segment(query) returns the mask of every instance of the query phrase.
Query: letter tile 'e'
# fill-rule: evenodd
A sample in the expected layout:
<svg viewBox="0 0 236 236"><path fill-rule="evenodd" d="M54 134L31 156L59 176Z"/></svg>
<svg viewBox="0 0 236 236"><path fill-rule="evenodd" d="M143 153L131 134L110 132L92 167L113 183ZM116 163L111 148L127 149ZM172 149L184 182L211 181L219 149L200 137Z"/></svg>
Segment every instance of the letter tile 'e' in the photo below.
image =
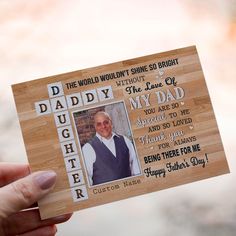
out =
<svg viewBox="0 0 236 236"><path fill-rule="evenodd" d="M64 95L63 87L61 82L57 82L55 83L49 84L47 85L49 97L52 98L62 96Z"/></svg>
<svg viewBox="0 0 236 236"><path fill-rule="evenodd" d="M84 184L84 179L82 170L78 170L71 172L67 173L69 179L70 187L72 187Z"/></svg>
<svg viewBox="0 0 236 236"><path fill-rule="evenodd" d="M43 101L35 102L35 109L38 116L43 115L50 114L51 112L51 106L49 100L45 100Z"/></svg>
<svg viewBox="0 0 236 236"><path fill-rule="evenodd" d="M71 188L71 190L74 202L82 201L88 199L88 195L87 190L85 185L82 185L77 187Z"/></svg>

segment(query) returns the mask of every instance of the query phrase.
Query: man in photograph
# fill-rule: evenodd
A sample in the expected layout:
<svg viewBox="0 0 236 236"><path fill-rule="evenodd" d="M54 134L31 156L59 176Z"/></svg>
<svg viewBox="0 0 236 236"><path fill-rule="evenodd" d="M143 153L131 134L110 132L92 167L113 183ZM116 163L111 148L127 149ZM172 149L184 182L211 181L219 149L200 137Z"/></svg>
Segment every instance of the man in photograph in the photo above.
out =
<svg viewBox="0 0 236 236"><path fill-rule="evenodd" d="M120 179L140 174L140 170L136 155L133 144L127 137L117 134L112 131L112 121L108 113L101 111L95 114L94 119L94 124L96 132L95 136L87 143L83 147L82 149L89 179L90 185L95 185L105 183L111 181Z"/></svg>

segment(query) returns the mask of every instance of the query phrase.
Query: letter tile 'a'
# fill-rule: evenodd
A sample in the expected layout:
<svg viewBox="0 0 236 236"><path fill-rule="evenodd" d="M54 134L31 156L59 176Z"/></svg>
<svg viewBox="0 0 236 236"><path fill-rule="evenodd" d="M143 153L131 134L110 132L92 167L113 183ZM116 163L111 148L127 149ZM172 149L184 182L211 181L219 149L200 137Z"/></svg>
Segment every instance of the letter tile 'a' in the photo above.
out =
<svg viewBox="0 0 236 236"><path fill-rule="evenodd" d="M61 111L67 110L67 106L65 97L63 96L61 97L57 97L50 100L51 102L52 111L55 113Z"/></svg>

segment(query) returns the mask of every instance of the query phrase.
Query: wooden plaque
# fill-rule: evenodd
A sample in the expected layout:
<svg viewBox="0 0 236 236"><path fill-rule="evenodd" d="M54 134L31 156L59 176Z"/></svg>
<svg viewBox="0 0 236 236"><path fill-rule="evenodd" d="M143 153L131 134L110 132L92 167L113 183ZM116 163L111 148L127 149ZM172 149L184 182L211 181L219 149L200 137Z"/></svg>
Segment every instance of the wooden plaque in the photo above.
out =
<svg viewBox="0 0 236 236"><path fill-rule="evenodd" d="M30 166L32 171L45 170L51 169L57 172L58 178L55 188L50 194L39 202L41 218L44 219L66 213L139 195L227 173L229 170L219 132L197 52L195 46L184 48L100 66L13 85L12 87L25 145Z"/></svg>

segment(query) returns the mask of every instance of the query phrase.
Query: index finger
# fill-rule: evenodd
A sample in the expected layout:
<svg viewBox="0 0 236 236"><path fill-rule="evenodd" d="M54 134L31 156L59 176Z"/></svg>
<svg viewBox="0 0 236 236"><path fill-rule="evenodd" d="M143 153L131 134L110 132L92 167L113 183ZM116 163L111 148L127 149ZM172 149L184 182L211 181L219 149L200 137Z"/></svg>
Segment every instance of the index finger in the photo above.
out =
<svg viewBox="0 0 236 236"><path fill-rule="evenodd" d="M18 164L6 163L2 162L1 164L0 162L0 187L4 186L16 180L24 177L30 174L30 169L28 164Z"/></svg>

